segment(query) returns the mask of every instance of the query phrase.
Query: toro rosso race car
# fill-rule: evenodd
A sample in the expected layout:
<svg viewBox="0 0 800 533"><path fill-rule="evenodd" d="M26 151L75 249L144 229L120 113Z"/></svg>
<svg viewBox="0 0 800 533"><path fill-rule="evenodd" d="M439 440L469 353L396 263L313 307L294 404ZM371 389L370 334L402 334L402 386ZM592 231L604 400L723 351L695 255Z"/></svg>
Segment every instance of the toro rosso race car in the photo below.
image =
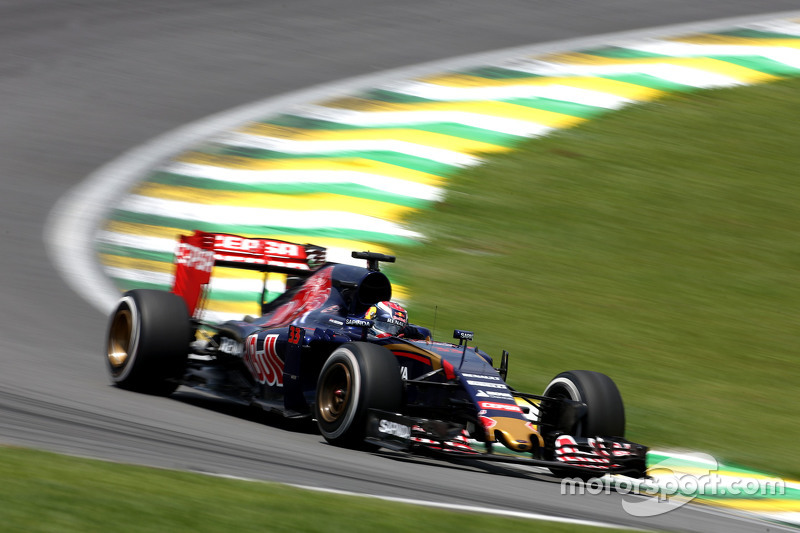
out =
<svg viewBox="0 0 800 533"><path fill-rule="evenodd" d="M541 395L522 393L507 385L508 353L503 351L498 369L488 354L472 346L473 332L455 329L456 343L434 340L429 329L406 323L403 309L388 303L392 297L391 282L379 269L381 262L395 262L395 257L371 252L352 252L352 258L366 261L366 266L327 262L325 248L281 241L199 232L181 237L176 254L175 282L171 292L139 289L124 293L110 319L107 340L107 367L114 385L143 393L169 395L181 384L289 417L315 419L321 434L329 443L349 447L373 447L547 466L555 475L585 477L613 473L644 477L646 447L624 440L625 423L623 402L616 386L605 374L582 370L564 372L555 377ZM214 266L245 268L265 273L260 316L217 323L202 320L205 296ZM391 333L377 332L375 312L378 306L394 306L396 328ZM286 290L269 302L266 287L269 276L280 277Z"/></svg>

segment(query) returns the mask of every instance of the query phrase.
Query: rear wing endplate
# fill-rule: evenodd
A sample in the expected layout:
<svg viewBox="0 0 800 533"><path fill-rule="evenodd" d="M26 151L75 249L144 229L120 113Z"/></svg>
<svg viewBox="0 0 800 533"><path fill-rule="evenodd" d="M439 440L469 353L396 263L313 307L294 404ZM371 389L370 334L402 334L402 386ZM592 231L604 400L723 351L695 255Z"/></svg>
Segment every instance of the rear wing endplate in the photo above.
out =
<svg viewBox="0 0 800 533"><path fill-rule="evenodd" d="M286 241L264 238L250 238L229 234L195 231L194 235L181 235L175 254L175 278L172 292L183 298L190 313L194 316L206 286L210 283L211 275L214 266L219 266L253 270L261 272L274 272L306 277L325 263L326 248L317 246L292 243Z"/></svg>

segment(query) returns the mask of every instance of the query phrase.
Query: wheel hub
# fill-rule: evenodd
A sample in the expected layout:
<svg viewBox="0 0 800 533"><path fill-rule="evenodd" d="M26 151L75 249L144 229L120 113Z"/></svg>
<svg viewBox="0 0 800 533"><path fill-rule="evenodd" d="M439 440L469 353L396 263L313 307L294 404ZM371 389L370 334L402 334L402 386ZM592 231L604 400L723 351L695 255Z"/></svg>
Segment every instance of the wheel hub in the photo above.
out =
<svg viewBox="0 0 800 533"><path fill-rule="evenodd" d="M118 368L123 367L129 356L129 351L133 325L132 316L130 310L125 309L120 311L116 314L110 327L108 344L107 349L107 356L110 363L113 368Z"/></svg>
<svg viewBox="0 0 800 533"><path fill-rule="evenodd" d="M342 416L346 410L352 385L350 369L345 365L340 363L331 367L327 372L320 391L320 414L325 421L329 423L334 422Z"/></svg>

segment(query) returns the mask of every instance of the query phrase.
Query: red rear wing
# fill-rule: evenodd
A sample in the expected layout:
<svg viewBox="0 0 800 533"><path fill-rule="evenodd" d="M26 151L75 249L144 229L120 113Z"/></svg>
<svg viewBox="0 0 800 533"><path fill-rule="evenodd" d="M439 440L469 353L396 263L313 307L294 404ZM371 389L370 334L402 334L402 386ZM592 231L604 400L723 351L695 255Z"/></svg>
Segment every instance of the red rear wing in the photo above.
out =
<svg viewBox="0 0 800 533"><path fill-rule="evenodd" d="M266 238L248 238L235 235L195 231L194 235L182 235L175 254L175 279L172 291L184 299L191 314L195 314L205 287L209 284L213 267L221 266L254 270L264 272L276 272L304 276L311 273L325 262L325 248L311 245L304 245Z"/></svg>

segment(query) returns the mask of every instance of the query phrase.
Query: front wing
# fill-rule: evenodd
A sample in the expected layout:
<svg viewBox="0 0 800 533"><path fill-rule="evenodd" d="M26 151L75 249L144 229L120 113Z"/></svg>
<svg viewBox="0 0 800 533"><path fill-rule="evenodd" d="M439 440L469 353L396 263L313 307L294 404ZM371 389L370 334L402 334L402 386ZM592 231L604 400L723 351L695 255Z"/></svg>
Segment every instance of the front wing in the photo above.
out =
<svg viewBox="0 0 800 533"><path fill-rule="evenodd" d="M367 419L366 442L393 450L411 452L422 451L452 458L464 458L547 467L565 477L572 475L584 477L590 474L601 476L605 474L618 474L638 478L646 477L646 447L617 437L587 438L562 435L555 439L554 449L547 455L553 455L553 460L539 459L527 454L513 452L509 454L493 453L493 447L487 442L486 451L476 449L472 444L464 427L457 424L436 420L411 417L370 408Z"/></svg>

